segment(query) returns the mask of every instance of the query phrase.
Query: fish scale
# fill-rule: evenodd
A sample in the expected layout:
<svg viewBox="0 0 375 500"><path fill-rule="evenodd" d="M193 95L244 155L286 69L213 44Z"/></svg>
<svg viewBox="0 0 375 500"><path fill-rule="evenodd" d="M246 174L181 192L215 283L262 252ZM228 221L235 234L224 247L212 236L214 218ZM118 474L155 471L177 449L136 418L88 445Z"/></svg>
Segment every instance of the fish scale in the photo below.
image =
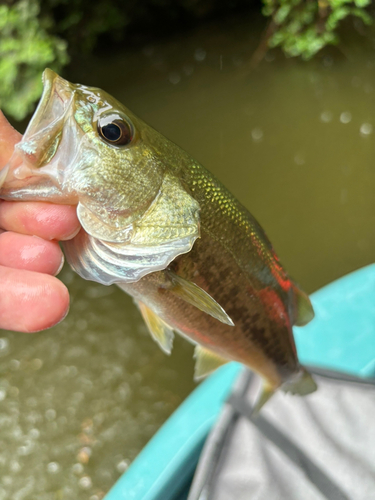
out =
<svg viewBox="0 0 375 500"><path fill-rule="evenodd" d="M48 69L44 73L44 91L39 105L22 139L1 177L4 181L0 194L3 199L42 200L57 203L78 203L77 214L83 227L77 236L63 244L67 260L75 271L83 277L108 285L114 282L135 299L153 337L167 354L171 351L174 330L196 344L196 376L200 378L228 360L240 361L264 378L264 391L259 406L278 388L302 395L315 391L316 386L307 371L299 364L292 332L293 323L301 326L314 318L310 300L286 273L262 228L254 218L218 180L185 152L142 121L124 106L102 90L68 82Z"/></svg>

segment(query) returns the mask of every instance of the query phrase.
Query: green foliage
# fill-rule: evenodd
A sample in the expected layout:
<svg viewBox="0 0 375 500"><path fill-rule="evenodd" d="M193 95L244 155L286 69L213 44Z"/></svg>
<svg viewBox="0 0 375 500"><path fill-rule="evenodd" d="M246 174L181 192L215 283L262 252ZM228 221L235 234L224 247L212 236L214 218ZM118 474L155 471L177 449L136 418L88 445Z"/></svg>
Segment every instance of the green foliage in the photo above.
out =
<svg viewBox="0 0 375 500"><path fill-rule="evenodd" d="M182 26L213 15L226 14L231 9L247 5L249 0L231 0L230 6L226 0L149 0L0 0L0 107L15 119L19 120L25 117L32 109L42 90L41 75L44 68L49 67L59 72L76 53L88 53L98 46L98 41L102 35L117 43L130 32L146 36L150 33L164 35L168 31L176 30Z"/></svg>
<svg viewBox="0 0 375 500"><path fill-rule="evenodd" d="M48 33L48 29L51 24L49 18L39 18L40 7L37 0L22 0L12 5L0 5L0 107L16 119L21 119L31 110L36 99L40 96L42 87L41 72L47 66L59 71L68 60L67 51L67 43L63 40Z"/></svg>
<svg viewBox="0 0 375 500"><path fill-rule="evenodd" d="M131 22L128 12L131 2L123 2L115 0L40 0L43 11L51 11L51 16L54 20L54 32L57 33L67 41L69 45L70 52L89 52L93 50L99 36L105 33L109 33L112 38L121 38L125 31L126 26Z"/></svg>
<svg viewBox="0 0 375 500"><path fill-rule="evenodd" d="M372 24L372 18L364 9L370 4L370 0L264 0L263 14L272 18L268 41L269 47L281 47L287 56L300 56L307 61L326 45L338 43L339 39L335 31L341 21L351 15L359 18L366 24Z"/></svg>
<svg viewBox="0 0 375 500"><path fill-rule="evenodd" d="M229 9L254 7L254 0L162 0L4 0L0 4L0 107L15 119L21 120L31 111L42 90L41 73L46 66L59 72L76 53L86 53L95 49L104 36L116 44L129 33L147 35L148 33L161 34L208 17L228 14ZM304 59L309 59L326 45L338 43L337 29L342 21L350 15L359 18L367 25L373 21L365 9L370 4L370 0L263 0L263 13L272 19L267 34L269 47L281 47L288 56L300 56Z"/></svg>

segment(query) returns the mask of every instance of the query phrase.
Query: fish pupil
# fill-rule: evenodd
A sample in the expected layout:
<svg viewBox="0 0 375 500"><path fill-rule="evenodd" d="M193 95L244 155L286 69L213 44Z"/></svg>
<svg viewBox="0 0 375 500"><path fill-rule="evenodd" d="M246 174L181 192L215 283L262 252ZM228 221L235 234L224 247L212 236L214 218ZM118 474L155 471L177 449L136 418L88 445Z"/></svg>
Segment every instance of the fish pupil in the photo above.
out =
<svg viewBox="0 0 375 500"><path fill-rule="evenodd" d="M111 124L106 125L101 129L103 134L106 139L112 142L115 142L119 140L121 136L121 130L119 126L114 123L109 123Z"/></svg>
<svg viewBox="0 0 375 500"><path fill-rule="evenodd" d="M118 118L111 120L105 119L99 121L98 126L98 131L101 137L107 142L114 145L118 146L122 146L126 145L130 143L133 137L132 127L125 120Z"/></svg>

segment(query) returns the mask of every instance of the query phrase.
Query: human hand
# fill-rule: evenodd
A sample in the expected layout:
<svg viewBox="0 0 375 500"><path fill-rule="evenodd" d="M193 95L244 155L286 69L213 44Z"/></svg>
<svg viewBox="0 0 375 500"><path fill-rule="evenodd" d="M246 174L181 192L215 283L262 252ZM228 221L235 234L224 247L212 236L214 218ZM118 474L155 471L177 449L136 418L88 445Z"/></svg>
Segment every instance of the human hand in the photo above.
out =
<svg viewBox="0 0 375 500"><path fill-rule="evenodd" d="M0 328L25 332L34 332L48 328L56 324L66 316L69 306L69 293L64 284L55 277L61 269L63 262L63 255L57 241L71 239L78 231L80 226L74 206L58 205L42 202L14 202L0 200ZM7 163L12 154L15 144L20 141L22 135L12 128L0 110L0 170Z"/></svg>

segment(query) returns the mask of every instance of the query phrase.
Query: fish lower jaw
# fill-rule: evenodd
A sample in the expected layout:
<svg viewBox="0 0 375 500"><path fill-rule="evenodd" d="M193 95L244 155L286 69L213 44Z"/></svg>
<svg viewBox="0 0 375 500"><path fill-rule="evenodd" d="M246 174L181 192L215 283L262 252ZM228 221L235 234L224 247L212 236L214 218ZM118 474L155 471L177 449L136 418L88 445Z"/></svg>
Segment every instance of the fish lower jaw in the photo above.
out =
<svg viewBox="0 0 375 500"><path fill-rule="evenodd" d="M36 169L28 166L24 164L22 164L14 170L13 171L13 175L15 179L19 180L23 180L29 178L27 177L32 177L36 175Z"/></svg>
<svg viewBox="0 0 375 500"><path fill-rule="evenodd" d="M30 175L18 178L14 176L12 172L7 174L0 171L0 198L5 200L38 201L44 201L54 203L58 203L66 205L77 205L78 201L77 197L73 194L63 192L49 176L45 175L38 171L36 176L33 171Z"/></svg>
<svg viewBox="0 0 375 500"><path fill-rule="evenodd" d="M15 189L19 187L22 187L32 179L46 174L34 165L35 163L34 158L32 154L26 154L18 149L16 149L8 163L1 171L1 179L6 188L10 188Z"/></svg>

